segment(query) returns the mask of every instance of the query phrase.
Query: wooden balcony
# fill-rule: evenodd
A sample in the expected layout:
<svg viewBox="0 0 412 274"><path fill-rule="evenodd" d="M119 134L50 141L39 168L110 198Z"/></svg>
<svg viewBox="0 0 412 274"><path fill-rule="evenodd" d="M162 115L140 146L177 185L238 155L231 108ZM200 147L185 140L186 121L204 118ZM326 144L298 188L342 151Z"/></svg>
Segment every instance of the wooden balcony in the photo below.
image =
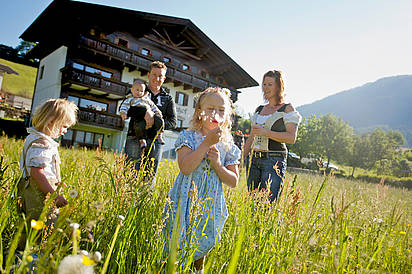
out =
<svg viewBox="0 0 412 274"><path fill-rule="evenodd" d="M114 58L124 63L141 70L149 71L150 65L155 60L153 57L144 55L124 47L119 46L108 41L100 40L83 36L80 37L80 46L87 48L93 51L107 56L110 58ZM185 90L192 88L195 92L203 90L208 87L213 86L220 86L222 85L195 74L190 71L185 71L175 67L172 65L168 65L167 74L165 75L174 82L176 86L183 85Z"/></svg>
<svg viewBox="0 0 412 274"><path fill-rule="evenodd" d="M61 70L62 72L62 84L68 84L83 87L91 93L97 95L103 96L112 99L121 99L125 97L131 85L112 79L108 79L98 74L95 74L80 70L69 67L66 67Z"/></svg>
<svg viewBox="0 0 412 274"><path fill-rule="evenodd" d="M123 122L120 116L113 114L105 112L98 111L91 109L79 107L78 118L80 123L96 126L101 127L114 129L121 130L123 129Z"/></svg>

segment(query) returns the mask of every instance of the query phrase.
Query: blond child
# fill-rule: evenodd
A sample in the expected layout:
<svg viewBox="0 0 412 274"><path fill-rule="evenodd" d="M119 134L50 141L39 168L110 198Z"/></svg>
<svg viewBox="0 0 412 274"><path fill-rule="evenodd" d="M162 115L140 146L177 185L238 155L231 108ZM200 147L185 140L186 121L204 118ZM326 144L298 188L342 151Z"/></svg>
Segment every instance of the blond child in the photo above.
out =
<svg viewBox="0 0 412 274"><path fill-rule="evenodd" d="M131 95L128 96L122 103L119 110L122 119L124 120L131 116L128 135L140 137L139 140L140 147L142 148L146 147L146 138L143 137L142 134L135 132L134 121L145 121L145 126L146 130L150 128L153 125L155 117L159 120L163 121L162 113L159 109L148 96L148 92L144 81L137 79L133 83L131 90ZM130 107L146 107L146 111L143 111L142 117L134 117L132 113L141 113L141 111L137 111L130 112ZM164 145L163 133L162 135L163 130L161 130L158 135L159 142Z"/></svg>
<svg viewBox="0 0 412 274"><path fill-rule="evenodd" d="M22 206L22 211L28 216L28 220L33 219L38 220L44 207L44 201L48 193L53 193L61 182L60 173L60 159L58 149L58 143L52 138L57 138L65 134L69 128L76 123L78 107L74 103L70 102L65 99L50 99L38 107L35 111L32 119L33 127L27 129L29 134L26 139L20 158L20 167L24 177L29 178L25 181L20 181L18 188ZM61 207L67 205L67 201L62 195L58 195L56 199L56 206Z"/></svg>
<svg viewBox="0 0 412 274"><path fill-rule="evenodd" d="M165 207L165 216L168 216L165 222L165 232L166 236L165 255L168 255L169 243L178 209L180 205L180 221L178 234L180 238L180 249L185 250L191 246L195 245L196 249L193 256L195 270L203 272L204 258L220 237L221 232L228 215L227 207L224 199L223 184L233 188L237 185L239 174L238 168L240 157L240 149L234 144L231 132L232 103L227 89L209 88L199 95L192 119L190 129L181 132L175 144L176 153L180 172L169 194L171 205ZM195 217L197 225L193 225L190 215L194 205L201 205L200 212L206 212Z"/></svg>

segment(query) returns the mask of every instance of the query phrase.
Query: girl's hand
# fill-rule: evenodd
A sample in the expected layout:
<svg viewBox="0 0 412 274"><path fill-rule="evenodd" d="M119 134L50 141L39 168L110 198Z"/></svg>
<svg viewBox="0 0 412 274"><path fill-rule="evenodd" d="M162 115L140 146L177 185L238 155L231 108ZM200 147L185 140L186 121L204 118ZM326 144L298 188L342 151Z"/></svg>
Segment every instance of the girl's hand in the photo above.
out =
<svg viewBox="0 0 412 274"><path fill-rule="evenodd" d="M253 126L251 127L251 131L250 135L255 136L266 136L268 130L266 128L259 126Z"/></svg>
<svg viewBox="0 0 412 274"><path fill-rule="evenodd" d="M127 115L125 114L121 114L121 117L123 121L127 119Z"/></svg>
<svg viewBox="0 0 412 274"><path fill-rule="evenodd" d="M208 160L210 160L211 165L216 169L217 167L221 165L220 158L220 153L218 149L217 149L215 145L214 145L212 146L211 146L207 155L208 155Z"/></svg>
<svg viewBox="0 0 412 274"><path fill-rule="evenodd" d="M64 206L68 204L67 200L62 196L60 195L58 195L56 199L56 206L59 208Z"/></svg>
<svg viewBox="0 0 412 274"><path fill-rule="evenodd" d="M222 132L221 128L219 127L217 127L209 131L204 140L205 143L209 146L211 146L219 142Z"/></svg>

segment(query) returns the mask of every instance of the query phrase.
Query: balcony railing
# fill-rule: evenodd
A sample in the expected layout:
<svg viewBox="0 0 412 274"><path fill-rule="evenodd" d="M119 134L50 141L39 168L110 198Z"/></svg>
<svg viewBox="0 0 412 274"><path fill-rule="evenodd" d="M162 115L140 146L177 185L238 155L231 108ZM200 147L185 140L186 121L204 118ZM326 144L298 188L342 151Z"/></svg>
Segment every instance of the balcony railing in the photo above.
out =
<svg viewBox="0 0 412 274"><path fill-rule="evenodd" d="M83 36L82 36L80 40L80 44L101 53L109 56L114 57L121 61L146 70L149 70L151 63L156 60L149 56L143 55L135 51L119 46L107 41L99 40ZM174 80L190 85L194 87L202 90L210 86L221 86L220 84L210 81L189 71L184 71L178 68L172 66L168 66L167 72L167 76Z"/></svg>
<svg viewBox="0 0 412 274"><path fill-rule="evenodd" d="M80 123L84 123L96 126L121 130L123 129L123 122L120 116L113 114L98 111L90 109L79 107L78 118Z"/></svg>
<svg viewBox="0 0 412 274"><path fill-rule="evenodd" d="M116 95L120 98L125 97L130 87L128 84L124 83L114 80L106 78L98 74L89 73L81 70L75 69L70 67L62 68L62 78L63 82L69 81L73 83L80 84L85 86L112 94Z"/></svg>

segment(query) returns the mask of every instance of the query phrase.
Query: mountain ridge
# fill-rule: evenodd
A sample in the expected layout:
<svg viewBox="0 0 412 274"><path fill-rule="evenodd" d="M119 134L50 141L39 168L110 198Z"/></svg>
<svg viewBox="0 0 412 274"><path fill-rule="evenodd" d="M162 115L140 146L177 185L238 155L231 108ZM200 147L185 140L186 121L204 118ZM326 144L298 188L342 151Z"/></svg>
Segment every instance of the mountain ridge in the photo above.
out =
<svg viewBox="0 0 412 274"><path fill-rule="evenodd" d="M399 75L381 78L373 82L369 82L361 86L342 91L311 103L296 107L303 117L308 118L313 114L317 116L330 113L341 118L354 128L357 133L361 133L379 127L386 129L400 130L406 139L406 146L412 146L412 115L412 75Z"/></svg>

